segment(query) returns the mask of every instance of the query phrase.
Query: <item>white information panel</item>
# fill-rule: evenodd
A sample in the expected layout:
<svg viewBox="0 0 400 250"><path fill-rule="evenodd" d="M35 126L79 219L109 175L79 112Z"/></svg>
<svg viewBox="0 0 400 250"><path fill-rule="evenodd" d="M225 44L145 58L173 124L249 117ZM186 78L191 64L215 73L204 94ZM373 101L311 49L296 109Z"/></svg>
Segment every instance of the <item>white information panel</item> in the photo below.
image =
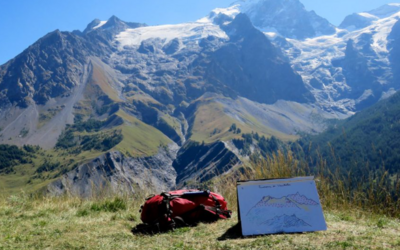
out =
<svg viewBox="0 0 400 250"><path fill-rule="evenodd" d="M237 187L239 208L239 212L243 236L282 233L289 233L319 231L327 230L327 228L315 183L314 177L297 177L299 178L250 181L244 182L238 182Z"/></svg>

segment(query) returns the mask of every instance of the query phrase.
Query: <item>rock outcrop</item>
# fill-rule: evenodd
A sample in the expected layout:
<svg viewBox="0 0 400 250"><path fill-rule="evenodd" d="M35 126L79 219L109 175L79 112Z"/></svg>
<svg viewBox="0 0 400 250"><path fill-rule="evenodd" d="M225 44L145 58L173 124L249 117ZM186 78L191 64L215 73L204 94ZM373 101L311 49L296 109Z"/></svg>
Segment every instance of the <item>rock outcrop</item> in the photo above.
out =
<svg viewBox="0 0 400 250"><path fill-rule="evenodd" d="M207 181L218 175L225 173L237 165L241 163L240 159L230 150L226 146L224 142L216 142L212 144L205 145L197 142L188 142L184 148L179 153L176 160L173 165L178 174L177 177L177 186L180 187L190 185L194 183L199 183Z"/></svg>
<svg viewBox="0 0 400 250"><path fill-rule="evenodd" d="M171 165L176 156L178 148L174 143L168 147L160 148L158 154L150 157L134 158L128 157L117 151L111 151L89 162L78 167L47 186L47 192L52 196L70 195L87 198L102 195L108 192L113 193L133 193L136 191L145 189L157 192L164 190L168 190L174 187L177 174L175 170Z"/></svg>

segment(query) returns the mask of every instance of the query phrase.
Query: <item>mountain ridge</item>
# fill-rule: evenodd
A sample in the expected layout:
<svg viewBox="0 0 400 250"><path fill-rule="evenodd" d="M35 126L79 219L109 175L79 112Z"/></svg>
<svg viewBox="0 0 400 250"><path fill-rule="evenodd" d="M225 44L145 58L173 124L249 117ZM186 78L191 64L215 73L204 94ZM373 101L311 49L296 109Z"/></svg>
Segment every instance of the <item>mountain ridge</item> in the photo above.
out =
<svg viewBox="0 0 400 250"><path fill-rule="evenodd" d="M112 15L107 21L93 20L83 32L66 32L54 31L41 39L12 60L0 67L0 143L22 146L26 144L40 145L54 156L56 162L68 155L81 160L63 165L43 157L34 162L39 169L45 169L46 176L60 185L60 173L64 171L63 187L51 189L54 194L66 192L65 184L79 175L72 172L80 169L91 172L90 165L102 162L98 167L106 169L109 164L118 166L118 159L125 158L124 162L141 162L146 169L145 158L162 154L166 168L170 169L163 185L158 177L147 181L158 190L174 184L182 186L194 180L208 181L218 173L230 171L249 159L241 154L232 141L240 139L247 133L256 133L267 138L273 136L285 141L294 141L302 132L317 133L326 129L325 119L345 118L389 96L399 88L391 78L396 78L398 27L397 17L400 12L384 17L357 31L348 31L335 28L312 12L307 12L298 0L240 1L249 5L234 4L228 8L217 9L204 18L194 22L172 25L148 26L144 24L125 22ZM294 10L301 10L301 15L296 16L309 24L309 30L301 37L274 31L263 32L255 24L257 20L266 27L271 20L263 19L262 10L271 5L276 12L283 6L289 10L281 15L272 15L274 20L281 20ZM75 193L85 195L95 191L84 185L91 178L85 178L76 188ZM257 9L261 14L248 15L259 3L262 8ZM126 178L122 170L114 173L116 179ZM319 23L324 31L320 37L316 30ZM192 153L195 148L202 153L193 158ZM172 155L165 148L177 148ZM53 166L63 166L57 173ZM132 169L131 164L121 169ZM36 171L32 176L40 176Z"/></svg>
<svg viewBox="0 0 400 250"><path fill-rule="evenodd" d="M296 100L303 102L303 108L309 109L306 102L313 99L301 80L278 50L261 32L254 28L246 16L242 13L229 23L218 24L199 22L189 24L166 26L177 32L171 37L166 32L166 40L147 36L131 44L124 44L119 38L122 33L128 37L136 36L137 31L150 31L159 28L136 24L128 24L113 16L107 22L97 21L90 23L84 32L51 32L17 57L31 60L11 61L2 68L2 79L0 87L3 102L8 104L3 106L0 115L9 119L2 119L0 137L1 143L24 145L28 143L40 145L56 156L52 159L40 158L35 162L41 170L33 173L31 183L44 173L54 184L49 190L55 195L74 190L74 194L84 196L94 192L96 188L83 185L90 181L90 177L78 176L83 182L70 182L78 175L72 174L80 169L90 172L90 162L100 162L99 168L107 168L110 163L117 165L118 159L126 157L125 162L141 162L143 157L152 157L163 148L174 145L180 149L168 159L163 155L166 168L180 170L175 174L168 173L166 180L175 180L179 186L194 179L210 180L218 172L224 172L240 165L241 157L232 152L226 142L241 135L228 130L233 123L238 122L238 127L246 132L257 131L266 136L277 134L283 138L295 138L295 135L287 135L278 130L270 129L264 121L260 122L243 107L244 102L238 102L240 110L232 110L226 115L225 103L207 102L200 106L190 104L202 99L222 96L228 100L237 100L243 94L248 100L246 105L256 105L255 99L270 106L279 99ZM26 94L15 101L9 90L16 81L10 73L13 67L21 69L18 76L25 80L19 91ZM186 162L191 148L199 140L208 142L199 144L201 162L189 160L191 169L184 169L180 162ZM220 121L211 127L199 126L213 112L220 115ZM31 77L35 75L34 69L46 70L51 76L48 83ZM147 180L157 190L167 187L171 187L171 183L162 184L158 178ZM70 155L80 159L79 164L73 161L63 164L62 155ZM127 178L122 174L133 166L124 166L125 171L112 173L116 175L108 181ZM278 85L274 85L276 78L274 71L287 77ZM64 78L58 74L64 74L75 79L68 84L58 80ZM295 87L292 95L285 96L284 85ZM252 69L253 58L257 58L260 68ZM243 70L229 71L231 62ZM193 33L181 38L182 29ZM267 95L260 95L261 91L275 89ZM40 58L53 57L55 64ZM120 157L109 157L110 153L124 155ZM25 67L25 61L31 62L30 67ZM60 177L60 171L69 171ZM246 95L246 85L251 90ZM218 160L222 154L226 160ZM246 79L245 86L240 79ZM308 122L308 115L302 118Z"/></svg>

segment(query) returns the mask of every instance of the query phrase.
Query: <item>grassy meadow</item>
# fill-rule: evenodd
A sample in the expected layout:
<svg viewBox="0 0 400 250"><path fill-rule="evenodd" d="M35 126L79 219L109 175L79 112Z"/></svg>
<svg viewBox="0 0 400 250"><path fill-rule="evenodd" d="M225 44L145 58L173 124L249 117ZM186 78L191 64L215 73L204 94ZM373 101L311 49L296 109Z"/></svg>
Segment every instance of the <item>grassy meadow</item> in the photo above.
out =
<svg viewBox="0 0 400 250"><path fill-rule="evenodd" d="M298 162L289 154L278 153L269 158L235 173L221 177L208 184L213 190L224 195L234 213L231 219L209 224L200 224L196 227L180 228L174 231L153 236L132 234L131 229L140 222L139 209L148 193L137 193L133 195L106 195L86 200L70 197L50 198L23 193L0 197L0 249L400 249L400 215L398 201L391 200L389 193L379 189L379 183L366 193L365 190L348 189L346 181L337 174L325 175L325 167L322 163L316 173L317 186L324 208L328 229L324 232L272 235L245 238L241 237L237 217L235 180L297 176L310 174L309 167ZM376 179L370 182L377 183Z"/></svg>
<svg viewBox="0 0 400 250"><path fill-rule="evenodd" d="M202 224L192 228L180 228L172 232L152 236L146 235L134 235L129 231L140 222L138 210L142 200L131 197L102 199L87 201L72 198L50 199L33 199L26 196L12 196L2 200L0 204L0 249L266 249L270 248L275 249L393 249L400 248L400 221L381 215L370 214L357 210L351 210L341 211L328 209L325 213L329 231L303 234L275 235L246 238L240 237L236 211L231 219L210 224Z"/></svg>

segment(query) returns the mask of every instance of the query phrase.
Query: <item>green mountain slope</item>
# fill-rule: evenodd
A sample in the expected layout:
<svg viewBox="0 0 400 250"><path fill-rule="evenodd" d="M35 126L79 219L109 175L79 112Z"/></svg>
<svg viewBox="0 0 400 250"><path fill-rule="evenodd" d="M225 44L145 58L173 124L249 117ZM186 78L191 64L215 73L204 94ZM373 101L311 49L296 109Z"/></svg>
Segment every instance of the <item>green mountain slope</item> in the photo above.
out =
<svg viewBox="0 0 400 250"><path fill-rule="evenodd" d="M301 140L300 142L308 153L315 156L317 151L326 159L329 164L340 165L346 169L354 168L357 169L369 168L373 170L383 166L392 173L400 172L400 93L397 93L388 99L384 100L369 108L345 120L336 122L328 129L324 133Z"/></svg>

